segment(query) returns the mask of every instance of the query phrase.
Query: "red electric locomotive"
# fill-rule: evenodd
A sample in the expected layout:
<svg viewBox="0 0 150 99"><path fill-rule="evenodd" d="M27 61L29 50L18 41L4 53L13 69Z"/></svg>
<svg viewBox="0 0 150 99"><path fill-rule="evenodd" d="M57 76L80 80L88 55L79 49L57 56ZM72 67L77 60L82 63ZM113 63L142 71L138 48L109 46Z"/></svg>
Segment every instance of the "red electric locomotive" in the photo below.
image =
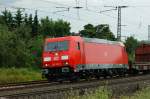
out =
<svg viewBox="0 0 150 99"><path fill-rule="evenodd" d="M85 38L78 36L66 36L68 37L50 38L45 39L45 41L43 53L43 74L46 78L50 80L63 79L70 79L70 80L78 78L83 78L90 77L90 76L99 78L101 76L113 75L120 74L124 74L128 69L128 59L126 51L124 46L123 43L119 42L105 40L101 39L91 38Z"/></svg>

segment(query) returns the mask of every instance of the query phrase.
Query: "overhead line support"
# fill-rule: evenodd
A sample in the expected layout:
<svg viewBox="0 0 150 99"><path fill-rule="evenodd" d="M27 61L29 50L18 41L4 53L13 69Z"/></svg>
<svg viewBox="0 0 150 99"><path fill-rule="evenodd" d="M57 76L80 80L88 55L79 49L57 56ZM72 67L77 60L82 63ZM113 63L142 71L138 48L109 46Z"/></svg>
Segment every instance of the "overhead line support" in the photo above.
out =
<svg viewBox="0 0 150 99"><path fill-rule="evenodd" d="M121 41L121 25L122 27L121 22L121 10L122 8L126 8L128 6L117 6L118 10L118 15L117 28L117 40L120 41Z"/></svg>

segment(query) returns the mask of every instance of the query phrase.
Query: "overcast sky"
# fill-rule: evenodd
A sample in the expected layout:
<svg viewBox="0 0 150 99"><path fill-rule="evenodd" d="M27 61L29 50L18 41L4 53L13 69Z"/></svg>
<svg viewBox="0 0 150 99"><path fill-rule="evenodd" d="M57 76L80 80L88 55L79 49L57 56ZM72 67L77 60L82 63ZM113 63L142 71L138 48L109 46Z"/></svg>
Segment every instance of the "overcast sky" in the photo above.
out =
<svg viewBox="0 0 150 99"><path fill-rule="evenodd" d="M122 9L122 25L126 25L127 26L122 26L122 36L134 36L140 40L147 40L148 38L148 24L150 24L150 11L149 13L150 7L150 0L0 0L0 10L4 10L4 7L8 7L12 6L17 7L30 8L25 10L25 12L30 13L34 13L34 10L38 9L38 14L40 18L47 16L55 20L58 19L63 19L71 23L71 31L73 32L77 32L82 29L84 25L90 23L95 25L100 24L109 24L112 31L116 36L117 26L117 12L118 11L114 10L108 12L98 13L99 12L104 10L113 9L110 7L103 7L106 6L116 6L121 5L130 6ZM83 8L79 10L79 12L78 13L77 9L72 8L79 4ZM69 11L62 11L68 9L64 8L55 8L58 7L65 7L69 8ZM76 1L78 2L76 5ZM10 10L13 11L15 10Z"/></svg>

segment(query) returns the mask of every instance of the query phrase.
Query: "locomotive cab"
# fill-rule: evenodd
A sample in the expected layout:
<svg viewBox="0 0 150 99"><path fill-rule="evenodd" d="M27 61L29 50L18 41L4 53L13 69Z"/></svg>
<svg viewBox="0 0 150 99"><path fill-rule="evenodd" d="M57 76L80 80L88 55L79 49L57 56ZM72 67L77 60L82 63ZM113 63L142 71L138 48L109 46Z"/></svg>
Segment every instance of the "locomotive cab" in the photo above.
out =
<svg viewBox="0 0 150 99"><path fill-rule="evenodd" d="M51 80L63 77L73 77L69 75L73 75L74 71L74 69L77 63L79 64L81 59L81 55L80 48L81 50L80 42L75 40L76 39L69 37L52 38L49 38L45 40L45 41L43 53L43 60L42 58L43 66L43 72L42 72L45 77Z"/></svg>

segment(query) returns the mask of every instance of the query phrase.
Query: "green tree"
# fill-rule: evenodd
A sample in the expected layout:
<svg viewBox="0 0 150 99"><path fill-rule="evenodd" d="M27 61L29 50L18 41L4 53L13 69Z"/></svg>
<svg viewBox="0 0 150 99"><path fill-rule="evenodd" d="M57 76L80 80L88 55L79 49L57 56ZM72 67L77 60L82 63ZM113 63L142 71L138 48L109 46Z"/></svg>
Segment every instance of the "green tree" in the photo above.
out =
<svg viewBox="0 0 150 99"><path fill-rule="evenodd" d="M38 20L37 10L36 9L35 14L32 27L32 35L33 37L38 35L38 29L39 25Z"/></svg>
<svg viewBox="0 0 150 99"><path fill-rule="evenodd" d="M96 37L98 38L112 40L116 40L115 36L114 35L110 30L109 25L105 24L103 24L95 26L96 30Z"/></svg>
<svg viewBox="0 0 150 99"><path fill-rule="evenodd" d="M92 24L88 24L84 26L84 29L94 29L94 26Z"/></svg>
<svg viewBox="0 0 150 99"><path fill-rule="evenodd" d="M55 27L54 25L55 32L54 37L60 37L70 35L70 31L71 27L70 29L70 23L67 22L62 20L57 20L59 21L55 21Z"/></svg>
<svg viewBox="0 0 150 99"><path fill-rule="evenodd" d="M80 35L86 37L92 38L96 37L96 31L93 25L92 24L88 24L86 25L85 25L83 30L80 31Z"/></svg>
<svg viewBox="0 0 150 99"><path fill-rule="evenodd" d="M26 12L24 18L24 22L27 26L28 24L28 14Z"/></svg>
<svg viewBox="0 0 150 99"><path fill-rule="evenodd" d="M0 15L0 24L3 24L4 26L5 22L3 19L3 17L4 16Z"/></svg>
<svg viewBox="0 0 150 99"><path fill-rule="evenodd" d="M0 66L10 67L14 66L12 67L28 67L33 65L34 63L32 55L29 49L28 48L27 43L16 35L15 33L10 32L6 26L0 25L0 51L1 49L0 54Z"/></svg>
<svg viewBox="0 0 150 99"><path fill-rule="evenodd" d="M80 35L85 37L96 38L105 39L112 40L116 40L115 36L114 35L110 30L108 25L107 24L103 24L95 26L91 25L93 24L88 24L86 25L85 25L83 30L80 31Z"/></svg>
<svg viewBox="0 0 150 99"><path fill-rule="evenodd" d="M10 30L13 30L14 26L14 22L13 17L11 13L12 12L8 12L8 23L7 23Z"/></svg>
<svg viewBox="0 0 150 99"><path fill-rule="evenodd" d="M56 37L60 37L64 36L71 35L70 30L70 23L67 22L62 20L54 21L53 20L48 18L48 17L41 19L40 30L41 34L43 34L45 36Z"/></svg>
<svg viewBox="0 0 150 99"><path fill-rule="evenodd" d="M26 24L21 24L20 27L16 28L15 31L14 31L18 38L23 40L26 41L30 40L31 36L32 28L31 27L24 25Z"/></svg>
<svg viewBox="0 0 150 99"><path fill-rule="evenodd" d="M6 8L3 12L2 10L2 19L5 25L6 24L7 26L8 20L8 10Z"/></svg>
<svg viewBox="0 0 150 99"><path fill-rule="evenodd" d="M23 19L22 14L22 13L21 9L18 9L16 13L14 18L16 23L16 25L18 28L21 24Z"/></svg>
<svg viewBox="0 0 150 99"><path fill-rule="evenodd" d="M42 54L43 44L44 37L41 35L39 35L35 37L28 42L28 49L29 47L31 54L32 52L32 56L34 61L34 65L37 66L41 66L41 58Z"/></svg>
<svg viewBox="0 0 150 99"><path fill-rule="evenodd" d="M47 36L53 37L55 33L54 28L54 21L53 20L48 18L48 17L41 19L40 30L41 34L46 37Z"/></svg>
<svg viewBox="0 0 150 99"><path fill-rule="evenodd" d="M7 59L6 58L8 54L7 51L8 47L7 46L7 39L8 41L10 36L11 37L10 33L8 32L8 28L7 27L0 24L0 51L1 49L0 54L0 66L5 66L5 62L7 62ZM7 34L6 35L6 33L7 33ZM8 35L9 35L9 36L8 37ZM7 54L6 55L6 53L7 53ZM5 57L4 58L4 56L5 56Z"/></svg>
<svg viewBox="0 0 150 99"><path fill-rule="evenodd" d="M14 22L13 17L11 12L5 9L6 10L2 12L1 19L0 23L4 25L7 25L10 31L11 30L14 28Z"/></svg>
<svg viewBox="0 0 150 99"><path fill-rule="evenodd" d="M30 14L28 20L28 25L32 28L33 19L32 14Z"/></svg>
<svg viewBox="0 0 150 99"><path fill-rule="evenodd" d="M132 37L128 37L125 42L126 49L128 53L129 59L129 61L133 62L134 60L135 49L136 49L139 44L138 40L131 36Z"/></svg>

